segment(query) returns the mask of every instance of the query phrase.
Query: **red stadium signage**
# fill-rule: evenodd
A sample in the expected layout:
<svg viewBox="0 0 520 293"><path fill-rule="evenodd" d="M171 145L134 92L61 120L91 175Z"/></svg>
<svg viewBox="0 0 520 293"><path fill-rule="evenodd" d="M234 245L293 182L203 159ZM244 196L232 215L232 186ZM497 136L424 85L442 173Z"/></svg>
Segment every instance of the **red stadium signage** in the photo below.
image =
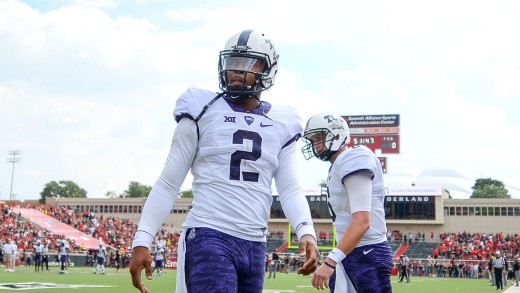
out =
<svg viewBox="0 0 520 293"><path fill-rule="evenodd" d="M380 160L382 168L383 174L386 174L387 172L387 158L385 157L378 157L379 161Z"/></svg>
<svg viewBox="0 0 520 293"><path fill-rule="evenodd" d="M175 256L167 256L166 259L165 263L165 267L171 269L177 269L177 257Z"/></svg>

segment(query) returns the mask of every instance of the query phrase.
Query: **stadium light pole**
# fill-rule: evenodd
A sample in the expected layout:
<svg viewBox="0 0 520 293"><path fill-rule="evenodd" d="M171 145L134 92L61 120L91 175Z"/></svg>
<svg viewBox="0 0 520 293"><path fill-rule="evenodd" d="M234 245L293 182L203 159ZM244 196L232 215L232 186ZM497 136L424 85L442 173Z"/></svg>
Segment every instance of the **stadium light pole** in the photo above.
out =
<svg viewBox="0 0 520 293"><path fill-rule="evenodd" d="M8 153L10 157L7 158L7 162L10 163L12 163L12 174L11 179L10 196L9 200L14 200L12 191L13 189L14 170L15 164L16 163L21 161L21 157L16 157L21 154L21 150L10 150Z"/></svg>

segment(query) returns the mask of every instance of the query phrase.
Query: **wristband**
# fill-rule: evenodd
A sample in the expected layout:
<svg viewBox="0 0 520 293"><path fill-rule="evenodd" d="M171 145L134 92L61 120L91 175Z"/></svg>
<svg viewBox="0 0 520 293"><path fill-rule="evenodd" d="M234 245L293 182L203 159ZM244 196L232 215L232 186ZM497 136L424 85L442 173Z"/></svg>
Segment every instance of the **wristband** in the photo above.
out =
<svg viewBox="0 0 520 293"><path fill-rule="evenodd" d="M340 249L336 248L335 248L327 255L327 259L328 258L335 261L336 263L337 264L341 262L346 256Z"/></svg>
<svg viewBox="0 0 520 293"><path fill-rule="evenodd" d="M324 264L329 267L333 269L335 269L335 266L332 265L325 261L324 260Z"/></svg>

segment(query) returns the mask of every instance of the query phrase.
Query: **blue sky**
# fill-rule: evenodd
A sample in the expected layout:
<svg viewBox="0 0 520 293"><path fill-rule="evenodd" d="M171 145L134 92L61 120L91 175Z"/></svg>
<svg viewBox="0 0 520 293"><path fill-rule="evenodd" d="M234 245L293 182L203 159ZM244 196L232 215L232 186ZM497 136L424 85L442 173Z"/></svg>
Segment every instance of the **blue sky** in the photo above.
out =
<svg viewBox="0 0 520 293"><path fill-rule="evenodd" d="M385 179L388 185L428 184L444 186L458 198L464 198L476 178L490 177L507 183L514 197L520 198L519 146L520 142L520 4L516 1L324 1L191 1L22 1L0 0L0 154L7 159L9 150L20 149L22 161L15 165L13 193L20 199L36 199L47 182L54 180L73 180L86 190L89 197L101 197L108 191L123 192L131 180L152 186L163 167L175 125L172 114L176 98L189 86L218 90L217 71L218 53L229 36L243 29L258 29L271 36L280 53L280 71L273 89L263 95L264 100L295 105L304 120L317 111L333 111L343 115L401 114L401 154L388 156L388 174ZM317 185L325 178L329 165L317 160L306 161L299 155L300 176L304 185ZM0 169L0 200L9 198L12 165L5 163ZM182 189L189 189L189 176Z"/></svg>

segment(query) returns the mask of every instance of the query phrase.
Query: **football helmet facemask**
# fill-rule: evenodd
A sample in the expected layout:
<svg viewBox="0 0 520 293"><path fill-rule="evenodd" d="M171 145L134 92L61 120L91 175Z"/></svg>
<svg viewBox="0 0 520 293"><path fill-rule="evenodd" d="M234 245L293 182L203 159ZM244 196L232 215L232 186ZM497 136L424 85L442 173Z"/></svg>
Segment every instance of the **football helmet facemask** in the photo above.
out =
<svg viewBox="0 0 520 293"><path fill-rule="evenodd" d="M350 133L348 125L344 118L340 116L327 113L317 113L310 118L307 123L304 131L303 138L306 144L301 150L304 156L307 160L313 157L316 157L324 161L329 161L332 156L339 150L350 142ZM315 148L321 146L318 152Z"/></svg>
<svg viewBox="0 0 520 293"><path fill-rule="evenodd" d="M220 89L226 93L229 98L238 99L254 96L259 93L272 87L278 70L278 62L279 56L271 40L262 33L252 30L245 30L234 35L226 42L225 47L219 54L219 67L218 65ZM238 72L244 75L240 78L242 81L242 86L232 86L233 81L228 79L228 72ZM246 76L253 75L255 80L253 84L246 84ZM259 69L260 70L253 69L254 67Z"/></svg>

